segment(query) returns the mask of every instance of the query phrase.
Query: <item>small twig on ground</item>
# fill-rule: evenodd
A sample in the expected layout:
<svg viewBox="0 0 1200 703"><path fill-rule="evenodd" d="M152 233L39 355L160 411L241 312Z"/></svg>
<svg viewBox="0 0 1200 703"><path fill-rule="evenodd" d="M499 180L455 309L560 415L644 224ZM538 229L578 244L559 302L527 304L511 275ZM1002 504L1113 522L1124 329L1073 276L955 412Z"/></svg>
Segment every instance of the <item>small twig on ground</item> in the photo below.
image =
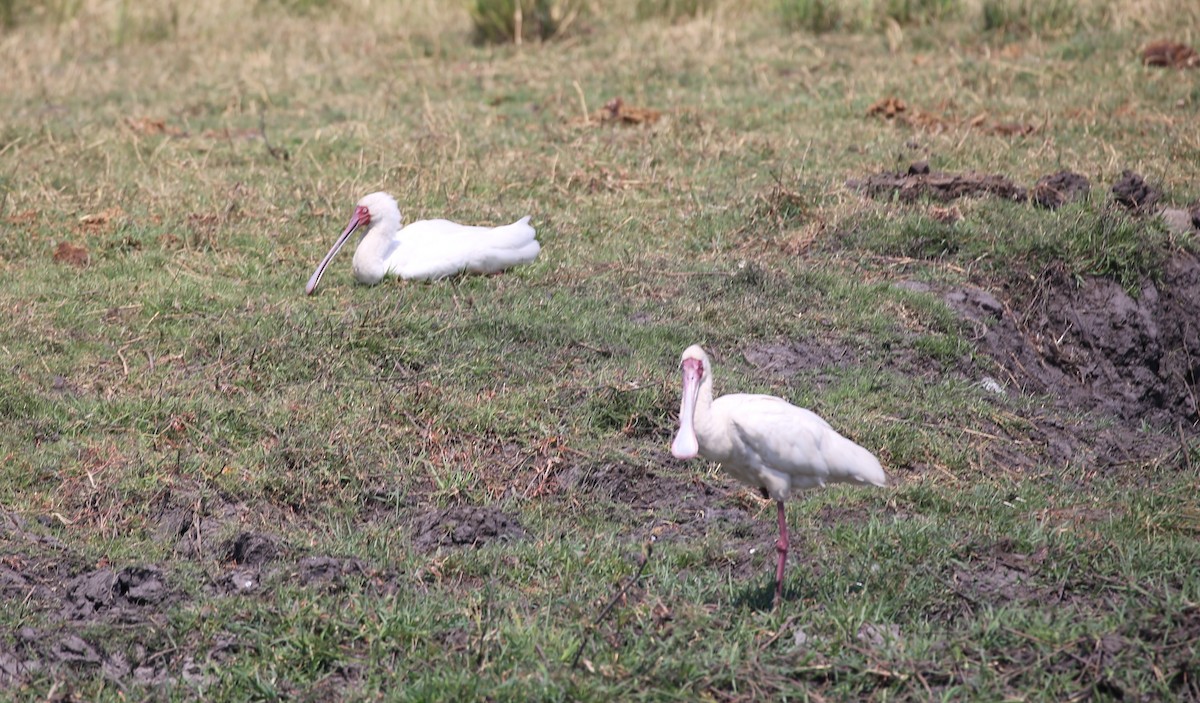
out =
<svg viewBox="0 0 1200 703"><path fill-rule="evenodd" d="M632 586L639 581L645 570L652 552L653 540L646 542L645 549L636 572L605 606L594 620L588 627L571 663L571 669L575 669L578 665L583 651L586 647L592 635L600 624L614 608L617 602L621 600Z"/></svg>
<svg viewBox="0 0 1200 703"><path fill-rule="evenodd" d="M788 617L775 633L759 646L759 650L763 651L780 638L785 631L794 623L798 616L793 615Z"/></svg>

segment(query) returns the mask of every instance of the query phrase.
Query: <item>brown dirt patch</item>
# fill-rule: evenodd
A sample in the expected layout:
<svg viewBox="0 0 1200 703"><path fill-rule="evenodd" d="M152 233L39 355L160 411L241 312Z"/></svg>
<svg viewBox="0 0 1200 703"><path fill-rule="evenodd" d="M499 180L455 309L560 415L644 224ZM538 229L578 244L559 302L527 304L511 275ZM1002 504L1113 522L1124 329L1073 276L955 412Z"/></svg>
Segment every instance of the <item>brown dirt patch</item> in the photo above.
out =
<svg viewBox="0 0 1200 703"><path fill-rule="evenodd" d="M773 376L790 376L805 370L833 367L843 367L850 366L853 360L850 349L841 345L823 343L819 340L804 339L798 340L748 345L743 351L744 359L762 373Z"/></svg>
<svg viewBox="0 0 1200 703"><path fill-rule="evenodd" d="M90 260L89 252L86 247L73 244L69 242L60 242L56 248L52 256L55 262L62 263L81 268L87 266Z"/></svg>
<svg viewBox="0 0 1200 703"><path fill-rule="evenodd" d="M1038 129L1035 125L1022 122L992 120L987 113L981 113L968 118L957 118L940 114L946 112L945 105L935 113L910 106L901 99L889 96L874 102L868 109L866 115L870 117L879 117L887 121L935 133L957 128L975 129L983 132L1000 136L1024 136L1035 133Z"/></svg>
<svg viewBox="0 0 1200 703"><path fill-rule="evenodd" d="M1181 252L1168 261L1161 284L1145 281L1136 297L1110 279L1091 277L1079 280L1060 269L1047 270L1031 291L1015 291L1011 304L982 289L965 287L946 291L943 298L954 309L977 325L976 345L1003 366L1009 381L1023 392L1051 396L1059 406L1076 411L1096 411L1128 421L1146 420L1163 427L1194 426L1200 419L1197 400L1200 391L1200 327L1194 311L1200 310L1200 259Z"/></svg>
<svg viewBox="0 0 1200 703"><path fill-rule="evenodd" d="M495 540L514 540L524 538L525 532L516 519L496 508L488 506L457 505L449 508L431 511L418 518L413 529L413 543L419 549L428 551L445 546L465 546L478 547Z"/></svg>
<svg viewBox="0 0 1200 703"><path fill-rule="evenodd" d="M1087 178L1079 174L1064 170L1041 178L1037 182L1032 190L1030 197L1033 203L1041 207L1052 210L1056 209L1067 203L1078 201L1086 198L1090 190L1090 184Z"/></svg>
<svg viewBox="0 0 1200 703"><path fill-rule="evenodd" d="M279 552L275 539L268 535L251 532L244 532L239 534L228 543L224 551L227 559L240 565L261 566L273 560Z"/></svg>
<svg viewBox="0 0 1200 703"><path fill-rule="evenodd" d="M1167 67L1180 69L1200 67L1200 55L1190 46L1170 40L1158 40L1144 47L1142 55L1143 63L1148 66Z"/></svg>
<svg viewBox="0 0 1200 703"><path fill-rule="evenodd" d="M907 172L885 172L847 181L847 187L860 191L873 198L888 200L895 198L909 203L924 197L945 202L968 196L979 195L990 195L1023 203L1027 198L1027 190L1003 175L973 173L955 174L931 171L926 162L918 162L911 165Z"/></svg>
<svg viewBox="0 0 1200 703"><path fill-rule="evenodd" d="M1117 203L1134 212L1149 212L1162 196L1161 190L1145 182L1142 176L1130 170L1125 170L1114 184L1112 188L1114 199Z"/></svg>
<svg viewBox="0 0 1200 703"><path fill-rule="evenodd" d="M614 97L601 108L590 114L585 121L586 124L597 125L612 124L635 125L652 125L660 119L662 114L659 110L628 105L621 97Z"/></svg>

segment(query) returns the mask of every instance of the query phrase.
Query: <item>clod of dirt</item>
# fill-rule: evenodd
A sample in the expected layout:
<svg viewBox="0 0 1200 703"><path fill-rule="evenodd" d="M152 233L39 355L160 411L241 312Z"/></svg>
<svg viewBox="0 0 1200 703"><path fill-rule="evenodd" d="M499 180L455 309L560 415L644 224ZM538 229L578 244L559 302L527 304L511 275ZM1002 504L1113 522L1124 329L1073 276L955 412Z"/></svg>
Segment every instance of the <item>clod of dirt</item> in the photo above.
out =
<svg viewBox="0 0 1200 703"><path fill-rule="evenodd" d="M362 575L366 573L366 565L361 561L354 558L342 558L323 556L311 556L300 560L297 567L300 582L307 585L317 583L337 583L347 576L355 574Z"/></svg>
<svg viewBox="0 0 1200 703"><path fill-rule="evenodd" d="M131 603L141 605L155 604L164 600L168 594L165 578L161 570L155 567L127 567L118 574L115 587L116 594L123 597Z"/></svg>
<svg viewBox="0 0 1200 703"><path fill-rule="evenodd" d="M523 538L526 533L516 520L498 509L486 506L458 505L446 509L432 511L417 521L414 530L414 543L419 549L430 550L442 546L478 546L494 540L513 540Z"/></svg>
<svg viewBox="0 0 1200 703"><path fill-rule="evenodd" d="M227 574L223 580L230 591L242 593L253 591L260 584L260 574L257 568L249 567L251 568L238 568Z"/></svg>
<svg viewBox="0 0 1200 703"><path fill-rule="evenodd" d="M102 660L101 656L97 649L77 635L67 634L51 649L51 654L57 661L90 664L99 664Z"/></svg>
<svg viewBox="0 0 1200 703"><path fill-rule="evenodd" d="M887 647L900 647L903 643L900 626L896 624L877 625L865 622L859 629L856 635L856 639L872 649L878 650Z"/></svg>
<svg viewBox="0 0 1200 703"><path fill-rule="evenodd" d="M186 135L186 131L168 124L162 119L143 117L133 118L127 116L124 120L125 125L132 131L137 134L152 136L155 135L163 135L173 137L183 136Z"/></svg>
<svg viewBox="0 0 1200 703"><path fill-rule="evenodd" d="M112 569L103 568L79 576L68 585L65 601L64 614L68 619L83 619L112 606L115 596L116 573Z"/></svg>
<svg viewBox="0 0 1200 703"><path fill-rule="evenodd" d="M273 538L267 535L249 532L244 532L237 535L230 543L226 551L227 558L240 565L260 566L274 559L278 553L278 549Z"/></svg>
<svg viewBox="0 0 1200 703"><path fill-rule="evenodd" d="M97 613L108 610L123 611L135 610L140 606L157 604L165 600L169 592L166 585L166 580L161 570L154 566L144 567L126 567L118 573L108 568L102 568L80 575L68 584L63 609L64 616L72 620L88 619Z"/></svg>
<svg viewBox="0 0 1200 703"><path fill-rule="evenodd" d="M867 111L867 116L875 116L877 115L889 120L893 119L907 111L908 107L902 100L893 96L888 96L877 101L870 106Z"/></svg>
<svg viewBox="0 0 1200 703"><path fill-rule="evenodd" d="M1001 136L1025 136L1037 132L1037 127L1031 124L1016 122L991 122L987 113L982 113L967 119L947 117L910 107L902 100L893 96L889 96L875 102L867 110L867 117L878 116L886 120L933 132L938 132L957 127L976 129Z"/></svg>
<svg viewBox="0 0 1200 703"><path fill-rule="evenodd" d="M582 464L576 465L564 473L562 480L565 487L572 491L587 494L593 499L605 498L639 508L656 508L662 500L673 502L681 496L678 488L666 488L667 482L654 471L646 467L618 462L599 465Z"/></svg>
<svg viewBox="0 0 1200 703"><path fill-rule="evenodd" d="M1143 212L1147 210L1159 200L1162 194L1160 190L1146 183L1140 175L1130 170L1125 170L1112 188L1114 198L1119 204L1135 212Z"/></svg>
<svg viewBox="0 0 1200 703"><path fill-rule="evenodd" d="M157 520L157 526L155 530L155 536L159 541L174 542L184 536L192 526L193 520L193 511L190 507L180 506L163 508Z"/></svg>
<svg viewBox="0 0 1200 703"><path fill-rule="evenodd" d="M1178 235L1189 235L1194 233L1200 228L1195 224L1193 214L1189 211L1177 208L1164 208L1158 213L1169 232Z"/></svg>
<svg viewBox="0 0 1200 703"><path fill-rule="evenodd" d="M1200 56L1194 49L1187 45L1169 40L1162 40L1153 42L1145 47L1142 54L1143 64L1150 66L1167 67L1180 69L1200 67Z"/></svg>
<svg viewBox="0 0 1200 703"><path fill-rule="evenodd" d="M993 124L986 128L986 131L999 136L1027 136L1038 132L1038 127L1029 123L1011 122L1002 122Z"/></svg>
<svg viewBox="0 0 1200 703"><path fill-rule="evenodd" d="M914 163L905 173L884 172L861 179L847 180L847 187L863 192L870 197L887 200L895 198L908 202L927 197L942 201L950 201L961 197L975 195L991 195L1023 203L1027 197L1026 190L1003 175L969 173L955 174L928 171L925 162Z"/></svg>
<svg viewBox="0 0 1200 703"><path fill-rule="evenodd" d="M1031 192L1031 199L1034 204L1047 209L1054 210L1065 204L1086 198L1090 190L1090 184L1087 178L1079 174L1064 170L1050 175L1045 176L1038 180Z"/></svg>
<svg viewBox="0 0 1200 703"><path fill-rule="evenodd" d="M87 266L90 260L89 253L86 247L73 244L69 242L60 242L52 255L53 260L59 263L63 263L80 268Z"/></svg>
<svg viewBox="0 0 1200 703"><path fill-rule="evenodd" d="M601 108L588 115L582 122L589 125L619 124L632 125L652 125L661 118L661 111L627 105L621 97L615 97L609 101Z"/></svg>

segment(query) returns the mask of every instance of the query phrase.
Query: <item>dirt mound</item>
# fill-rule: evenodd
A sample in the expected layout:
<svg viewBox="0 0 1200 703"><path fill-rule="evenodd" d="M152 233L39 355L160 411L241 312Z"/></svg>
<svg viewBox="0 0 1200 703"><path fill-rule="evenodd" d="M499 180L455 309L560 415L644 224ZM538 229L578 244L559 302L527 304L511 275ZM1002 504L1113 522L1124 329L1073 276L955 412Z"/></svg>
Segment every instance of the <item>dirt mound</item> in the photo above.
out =
<svg viewBox="0 0 1200 703"><path fill-rule="evenodd" d="M976 345L1003 366L1009 383L1024 392L1051 396L1061 405L1074 411L1098 411L1126 420L1150 422L1161 427L1192 426L1199 421L1200 339L1200 262L1193 254L1179 253L1167 262L1161 283L1146 281L1134 296L1110 279L1091 277L1079 280L1060 269L1049 270L1029 291L1013 291L1011 303L1002 303L995 295L978 288L957 288L944 293L945 302L977 326Z"/></svg>
<svg viewBox="0 0 1200 703"><path fill-rule="evenodd" d="M1038 180L1033 189L1030 196L1033 203L1044 208L1054 210L1067 203L1085 199L1090 190L1090 184L1086 177L1069 171L1062 171L1046 176Z"/></svg>
<svg viewBox="0 0 1200 703"><path fill-rule="evenodd" d="M157 566L137 567L130 566L116 572L108 568L102 568L80 575L68 584L64 598L62 615L69 620L80 620L89 619L98 613L106 611L112 612L122 619L137 619L139 608L163 602L169 594L164 574Z"/></svg>
<svg viewBox="0 0 1200 703"><path fill-rule="evenodd" d="M415 547L424 550L432 550L442 546L472 546L477 547L494 540L513 540L523 538L526 533L516 520L498 509L488 506L461 505L430 512L417 520L413 531Z"/></svg>
<svg viewBox="0 0 1200 703"><path fill-rule="evenodd" d="M240 565L251 566L262 566L275 558L279 551L274 539L268 535L244 531L228 542L225 552L228 559Z"/></svg>
<svg viewBox="0 0 1200 703"><path fill-rule="evenodd" d="M300 583L307 585L340 585L347 577L356 576L364 576L368 573L367 566L360 560L353 558L342 558L326 556L310 556L300 560L297 565L297 570Z"/></svg>
<svg viewBox="0 0 1200 703"><path fill-rule="evenodd" d="M1116 202L1130 210L1137 212L1148 212L1163 195L1161 190L1146 183L1142 176L1130 170L1125 170L1111 189Z"/></svg>
<svg viewBox="0 0 1200 703"><path fill-rule="evenodd" d="M906 173L883 172L847 182L847 186L876 199L888 199L897 198L901 201L910 202L926 197L942 201L949 201L970 195L991 195L1023 203L1027 198L1027 190L1003 175L970 173L958 174L931 172L927 162L918 162L911 165Z"/></svg>

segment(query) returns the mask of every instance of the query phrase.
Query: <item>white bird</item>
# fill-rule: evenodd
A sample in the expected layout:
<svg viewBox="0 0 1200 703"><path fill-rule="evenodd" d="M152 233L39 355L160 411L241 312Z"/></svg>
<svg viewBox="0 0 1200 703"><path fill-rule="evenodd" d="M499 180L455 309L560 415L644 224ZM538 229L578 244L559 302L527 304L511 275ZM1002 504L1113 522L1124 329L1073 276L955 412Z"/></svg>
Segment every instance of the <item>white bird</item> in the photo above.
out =
<svg viewBox="0 0 1200 703"><path fill-rule="evenodd" d="M348 225L314 272L306 287L306 294L314 293L329 263L356 230L366 228L353 257L353 275L361 284L374 285L390 274L404 279L435 280L462 272L487 274L496 273L513 266L533 261L541 249L527 216L511 224L494 228L462 225L442 219L417 221L402 227L400 212L395 200L388 193L376 192L361 198Z"/></svg>
<svg viewBox="0 0 1200 703"><path fill-rule="evenodd" d="M788 539L784 501L795 492L832 483L887 485L886 476L877 458L869 451L839 434L823 419L811 411L795 406L780 398L766 395L732 394L713 399L712 367L708 356L698 344L684 350L680 363L683 384L679 430L671 446L671 453L678 459L690 459L698 455L721 466L725 471L743 483L758 489L777 502L778 527L775 605L781 603L783 575L788 549Z"/></svg>

